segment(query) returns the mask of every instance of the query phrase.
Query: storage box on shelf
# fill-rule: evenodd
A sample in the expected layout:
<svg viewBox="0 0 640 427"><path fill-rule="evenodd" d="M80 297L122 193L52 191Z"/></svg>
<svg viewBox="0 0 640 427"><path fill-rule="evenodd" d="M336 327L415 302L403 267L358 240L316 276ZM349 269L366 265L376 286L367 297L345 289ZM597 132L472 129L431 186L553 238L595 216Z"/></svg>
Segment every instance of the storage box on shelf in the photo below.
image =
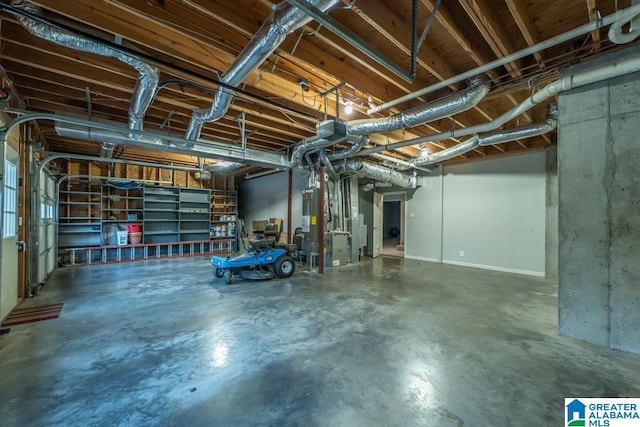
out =
<svg viewBox="0 0 640 427"><path fill-rule="evenodd" d="M237 247L237 196L235 191L221 190L211 189L211 239L228 245L229 251L235 251Z"/></svg>

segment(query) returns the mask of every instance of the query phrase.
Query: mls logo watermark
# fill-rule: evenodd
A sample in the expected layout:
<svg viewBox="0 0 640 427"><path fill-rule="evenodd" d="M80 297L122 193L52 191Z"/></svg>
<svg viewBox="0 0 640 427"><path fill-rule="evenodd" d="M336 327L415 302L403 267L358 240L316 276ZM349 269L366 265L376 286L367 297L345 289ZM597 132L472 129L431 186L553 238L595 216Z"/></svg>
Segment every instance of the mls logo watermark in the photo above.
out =
<svg viewBox="0 0 640 427"><path fill-rule="evenodd" d="M565 427L621 427L640 426L640 398L565 398Z"/></svg>

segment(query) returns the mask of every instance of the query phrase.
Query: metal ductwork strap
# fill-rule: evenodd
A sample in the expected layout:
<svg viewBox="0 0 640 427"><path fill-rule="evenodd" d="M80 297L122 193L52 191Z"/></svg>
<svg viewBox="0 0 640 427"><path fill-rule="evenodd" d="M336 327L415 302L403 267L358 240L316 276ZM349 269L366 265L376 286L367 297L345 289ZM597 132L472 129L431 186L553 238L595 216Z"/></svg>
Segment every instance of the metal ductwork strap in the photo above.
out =
<svg viewBox="0 0 640 427"><path fill-rule="evenodd" d="M469 80L469 87L462 91L455 93L443 98L385 118L368 119L356 120L347 122L347 135L366 135L394 131L409 128L456 114L471 108L479 103L488 93L490 89L490 82L483 83L479 78Z"/></svg>
<svg viewBox="0 0 640 427"><path fill-rule="evenodd" d="M251 40L221 78L222 83L235 87L243 81L268 58L285 39L287 35L311 21L311 17L301 10L283 2L276 7ZM233 91L226 89L220 88L215 95L212 105L209 109L198 109L194 111L185 136L186 140L198 140L204 123L218 120L224 116L228 110L233 96ZM307 0L311 4L324 12L340 2L339 0Z"/></svg>

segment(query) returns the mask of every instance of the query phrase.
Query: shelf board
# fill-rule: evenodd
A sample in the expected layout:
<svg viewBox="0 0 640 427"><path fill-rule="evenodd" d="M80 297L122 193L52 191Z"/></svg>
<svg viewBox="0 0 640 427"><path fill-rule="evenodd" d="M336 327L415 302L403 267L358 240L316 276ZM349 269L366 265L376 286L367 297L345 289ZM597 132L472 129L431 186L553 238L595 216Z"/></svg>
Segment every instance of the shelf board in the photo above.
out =
<svg viewBox="0 0 640 427"><path fill-rule="evenodd" d="M199 230L180 230L180 234L209 234L211 230L207 229L201 229Z"/></svg>
<svg viewBox="0 0 640 427"><path fill-rule="evenodd" d="M177 231L145 231L144 234L145 236L158 235L170 235L179 234L179 232Z"/></svg>
<svg viewBox="0 0 640 427"><path fill-rule="evenodd" d="M58 225L59 227L62 226L66 228L67 227L71 228L76 227L82 227L95 226L100 227L100 223L94 223L59 223Z"/></svg>
<svg viewBox="0 0 640 427"><path fill-rule="evenodd" d="M146 208L148 209L143 209L143 211L160 212L166 212L177 213L180 211L176 210L167 209L155 208Z"/></svg>
<svg viewBox="0 0 640 427"><path fill-rule="evenodd" d="M69 194L88 195L100 195L101 193L99 190L98 192L92 191L74 191L64 190L60 190L59 193L64 194Z"/></svg>
<svg viewBox="0 0 640 427"><path fill-rule="evenodd" d="M99 205L103 204L101 202L89 201L84 202L74 201L59 201L59 204L70 205L83 205L87 206L92 205Z"/></svg>
<svg viewBox="0 0 640 427"><path fill-rule="evenodd" d="M97 221L98 224L100 220L100 219L101 218L93 216L85 217L71 217L63 216L65 217L59 216L58 219L59 221L66 220L93 220Z"/></svg>

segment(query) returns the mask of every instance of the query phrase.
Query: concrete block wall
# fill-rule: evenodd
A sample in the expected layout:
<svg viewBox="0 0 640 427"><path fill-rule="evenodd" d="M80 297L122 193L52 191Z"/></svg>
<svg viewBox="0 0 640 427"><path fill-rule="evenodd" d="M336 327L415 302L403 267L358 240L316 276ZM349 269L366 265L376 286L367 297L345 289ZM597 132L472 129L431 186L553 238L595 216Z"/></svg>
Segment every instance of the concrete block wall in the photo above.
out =
<svg viewBox="0 0 640 427"><path fill-rule="evenodd" d="M640 72L563 93L559 98L558 162L559 188L558 210L559 236L559 330L561 334L612 348L640 354L640 175L637 170L640 163ZM624 51L587 64L576 66L568 72L600 65L634 52Z"/></svg>

